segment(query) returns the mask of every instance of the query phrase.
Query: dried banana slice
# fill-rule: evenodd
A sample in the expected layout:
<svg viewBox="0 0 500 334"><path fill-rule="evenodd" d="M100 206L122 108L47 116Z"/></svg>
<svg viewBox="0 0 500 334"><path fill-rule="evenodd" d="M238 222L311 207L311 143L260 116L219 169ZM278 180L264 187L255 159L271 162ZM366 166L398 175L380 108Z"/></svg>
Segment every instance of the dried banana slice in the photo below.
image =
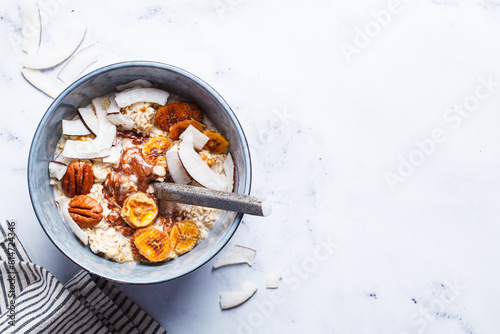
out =
<svg viewBox="0 0 500 334"><path fill-rule="evenodd" d="M202 122L203 120L203 114L200 108L194 103L189 103L190 113L190 118L199 122Z"/></svg>
<svg viewBox="0 0 500 334"><path fill-rule="evenodd" d="M200 109L195 103L187 102L180 102L175 102L169 103L164 106L159 108L155 116L155 122L162 130L167 131L169 130L171 126L178 122L190 119L193 119L201 122L203 118L202 113Z"/></svg>
<svg viewBox="0 0 500 334"><path fill-rule="evenodd" d="M209 137L209 141L207 142L203 148L214 154L218 154L226 152L229 148L229 141L226 140L221 134L216 131L210 130L206 130L202 133L208 137Z"/></svg>
<svg viewBox="0 0 500 334"><path fill-rule="evenodd" d="M143 262L148 261L143 255L141 255L135 244L135 231L134 233L130 238L130 240L131 250L134 257L135 258ZM137 229L136 232L138 231Z"/></svg>
<svg viewBox="0 0 500 334"><path fill-rule="evenodd" d="M155 219L158 213L158 209L156 203L150 196L145 193L141 192L137 192L127 197L124 203L121 212L121 216L124 221L132 227L137 228L145 227L151 224Z"/></svg>
<svg viewBox="0 0 500 334"><path fill-rule="evenodd" d="M159 137L154 137L150 139L143 145L142 150L142 154L145 161L149 164L154 166L158 165L166 167L166 159L165 155L172 145L172 143L167 137L157 136Z"/></svg>
<svg viewBox="0 0 500 334"><path fill-rule="evenodd" d="M183 254L192 250L198 241L199 237L199 229L195 223L191 221L181 221L173 226L170 232L170 238L172 242L173 246L175 252L179 255Z"/></svg>
<svg viewBox="0 0 500 334"><path fill-rule="evenodd" d="M148 227L136 231L133 236L133 244L136 248L140 255L141 255L146 259L151 262L159 262L167 259L172 250L172 245L171 241L167 233L161 231L154 227Z"/></svg>
<svg viewBox="0 0 500 334"><path fill-rule="evenodd" d="M191 125L200 131L203 131L204 125L201 123L197 121L193 120L186 120L177 123L171 126L169 130L169 138L173 140L175 140L179 139L180 135Z"/></svg>

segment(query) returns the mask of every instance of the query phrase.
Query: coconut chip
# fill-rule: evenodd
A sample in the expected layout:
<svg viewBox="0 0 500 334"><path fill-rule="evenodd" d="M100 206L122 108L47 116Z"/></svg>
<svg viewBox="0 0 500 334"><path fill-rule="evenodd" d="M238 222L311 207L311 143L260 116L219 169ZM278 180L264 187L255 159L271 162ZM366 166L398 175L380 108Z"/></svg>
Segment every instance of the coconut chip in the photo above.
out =
<svg viewBox="0 0 500 334"><path fill-rule="evenodd" d="M68 158L87 159L106 157L112 154L110 150L116 138L116 126L114 125L108 120L106 111L104 110L103 101L97 98L92 101L98 121L98 129L96 137L94 140L83 141L76 141L70 140L66 141L62 154L64 156ZM80 108L79 112L83 109L89 109L87 108Z"/></svg>
<svg viewBox="0 0 500 334"><path fill-rule="evenodd" d="M67 169L67 164L57 161L50 161L49 164L49 176L58 180L61 180L65 174Z"/></svg>
<svg viewBox="0 0 500 334"><path fill-rule="evenodd" d="M46 69L51 68L61 63L73 54L81 43L86 33L86 27L78 25L71 25L62 41L52 49L44 52L30 53L27 55L24 61L24 67L34 69Z"/></svg>
<svg viewBox="0 0 500 334"><path fill-rule="evenodd" d="M223 165L224 171L226 175L226 191L231 192L233 191L234 185L234 163L232 157L233 156L229 153L224 161Z"/></svg>
<svg viewBox="0 0 500 334"><path fill-rule="evenodd" d="M224 177L215 173L202 159L194 149L193 144L193 134L190 132L185 135L180 145L179 157L185 169L193 179L203 186L210 189L222 191L226 189L226 182Z"/></svg>
<svg viewBox="0 0 500 334"><path fill-rule="evenodd" d="M246 263L250 266L253 266L254 260L256 253L256 251L250 248L243 246L235 245L231 251L231 252L227 253L223 255L216 261L214 265L214 269L224 266L237 264Z"/></svg>
<svg viewBox="0 0 500 334"><path fill-rule="evenodd" d="M19 0L20 14L21 15L23 40L22 45L22 50L29 53L36 53L39 48L41 40L41 18L38 4L38 0Z"/></svg>
<svg viewBox="0 0 500 334"><path fill-rule="evenodd" d="M86 233L81 229L71 217L68 210L69 208L69 201L71 200L64 196L61 196L55 199L55 201L59 206L59 210L64 221L68 227L80 240L83 244L88 245L88 237Z"/></svg>
<svg viewBox="0 0 500 334"><path fill-rule="evenodd" d="M282 273L281 269L277 269L269 274L267 277L266 282L266 288L269 289L275 289L279 287L279 281L280 281L282 277Z"/></svg>
<svg viewBox="0 0 500 334"><path fill-rule="evenodd" d="M198 150L202 150L205 145L209 140L209 137L204 134L198 130L198 129L191 125L190 125L181 133L182 134L178 137L183 140L189 133L191 133L193 137L193 147Z"/></svg>
<svg viewBox="0 0 500 334"><path fill-rule="evenodd" d="M91 133L87 127L85 125L80 119L76 120L62 120L62 131L63 135L78 136L82 136L87 135Z"/></svg>
<svg viewBox="0 0 500 334"><path fill-rule="evenodd" d="M76 53L65 65L58 74L58 78L67 84L69 84L76 80L83 71L89 66L93 63L98 61L99 55L99 51L96 45L92 45Z"/></svg>
<svg viewBox="0 0 500 334"><path fill-rule="evenodd" d="M176 145L166 152L166 161L169 172L174 182L180 184L188 184L191 180L187 174L182 164L178 155L178 146Z"/></svg>
<svg viewBox="0 0 500 334"><path fill-rule="evenodd" d="M131 88L124 91L120 92L115 95L115 100L118 106L121 108L131 105L138 102L149 102L164 105L167 101L169 94L168 92L159 89L153 88L139 88L135 89Z"/></svg>
<svg viewBox="0 0 500 334"><path fill-rule="evenodd" d="M112 146L110 149L110 153L109 156L103 158L103 163L117 164L120 160L121 154L121 149L116 146Z"/></svg>
<svg viewBox="0 0 500 334"><path fill-rule="evenodd" d="M52 98L56 98L66 87L61 81L55 78L48 76L40 71L26 68L21 71L25 79L33 85L33 86Z"/></svg>
<svg viewBox="0 0 500 334"><path fill-rule="evenodd" d="M249 282L245 281L238 290L230 292L221 293L220 298L220 305L222 310L233 308L242 304L248 300L254 295L257 290L257 286Z"/></svg>
<svg viewBox="0 0 500 334"><path fill-rule="evenodd" d="M79 115L80 119L84 125L93 135L97 135L99 127L99 122L97 117L92 107L86 107L84 108L80 108L76 110L77 114Z"/></svg>

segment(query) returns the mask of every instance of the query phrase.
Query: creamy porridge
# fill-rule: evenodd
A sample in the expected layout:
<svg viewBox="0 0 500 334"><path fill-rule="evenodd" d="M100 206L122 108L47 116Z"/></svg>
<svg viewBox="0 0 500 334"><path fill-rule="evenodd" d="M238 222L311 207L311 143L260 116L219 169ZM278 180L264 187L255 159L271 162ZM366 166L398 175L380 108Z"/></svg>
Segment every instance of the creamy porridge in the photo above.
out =
<svg viewBox="0 0 500 334"><path fill-rule="evenodd" d="M233 191L233 165L231 156L228 152L229 142L214 127L195 103L183 101L160 89L141 86L141 80L138 85L123 91L96 98L88 106L77 108L73 120L63 120L63 134L58 145L54 160L49 163L51 182L62 217L73 233L95 253L117 262L157 262L171 260L191 250L206 237L220 214L219 210L196 206L160 201L155 197L152 182L172 182L206 187L218 190Z"/></svg>

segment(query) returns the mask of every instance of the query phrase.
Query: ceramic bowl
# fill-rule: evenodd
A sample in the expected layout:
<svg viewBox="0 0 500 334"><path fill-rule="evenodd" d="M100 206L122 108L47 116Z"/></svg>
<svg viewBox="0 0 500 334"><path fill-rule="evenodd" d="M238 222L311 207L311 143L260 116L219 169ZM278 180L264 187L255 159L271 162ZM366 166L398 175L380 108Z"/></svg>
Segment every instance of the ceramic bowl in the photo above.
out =
<svg viewBox="0 0 500 334"><path fill-rule="evenodd" d="M113 281L134 284L150 284L168 281L190 273L205 264L219 252L234 234L242 218L242 214L224 211L207 237L190 252L183 255L172 261L156 264L144 264L116 263L92 253L88 246L84 246L72 233L63 221L54 200L53 190L49 183L48 162L53 160L57 142L61 136L62 130L61 119L72 119L75 115L75 109L89 104L93 98L102 96L115 91L116 86L141 78L152 82L159 88L178 95L199 105L209 119L214 123L216 127L231 143L230 149L235 165L235 192L249 195L251 183L251 166L249 148L243 131L235 115L229 106L215 90L202 80L189 72L173 66L156 62L134 61L114 64L97 70L83 77L72 84L57 97L45 113L35 133L30 150L28 166L28 182L31 201L38 220L48 237L58 249L77 265L89 272Z"/></svg>

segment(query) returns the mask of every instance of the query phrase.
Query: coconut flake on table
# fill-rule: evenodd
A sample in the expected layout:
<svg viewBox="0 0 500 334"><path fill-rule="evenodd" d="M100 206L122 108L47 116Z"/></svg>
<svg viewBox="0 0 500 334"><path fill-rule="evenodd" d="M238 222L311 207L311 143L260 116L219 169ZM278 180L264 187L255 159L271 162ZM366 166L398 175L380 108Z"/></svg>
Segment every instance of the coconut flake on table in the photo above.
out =
<svg viewBox="0 0 500 334"><path fill-rule="evenodd" d="M180 184L188 184L191 180L185 170L178 155L178 146L176 145L169 149L166 153L166 161L169 172L174 182Z"/></svg>
<svg viewBox="0 0 500 334"><path fill-rule="evenodd" d="M276 269L276 270L272 272L267 276L266 283L266 288L269 289L275 289L279 287L279 281L280 281L282 277L282 273L281 269Z"/></svg>
<svg viewBox="0 0 500 334"><path fill-rule="evenodd" d="M233 191L234 183L234 164L231 153L228 153L228 154L223 164L224 171L226 175L226 191L231 192Z"/></svg>
<svg viewBox="0 0 500 334"><path fill-rule="evenodd" d="M76 53L65 65L58 74L58 78L67 84L69 84L76 80L83 71L89 66L93 63L98 61L99 55L99 51L97 45L92 45Z"/></svg>
<svg viewBox="0 0 500 334"><path fill-rule="evenodd" d="M138 102L149 102L164 105L167 101L169 94L168 92L159 89L153 88L132 88L115 94L115 100L117 105L121 108L131 105Z"/></svg>
<svg viewBox="0 0 500 334"><path fill-rule="evenodd" d="M230 292L221 293L220 298L220 305L222 310L229 309L238 306L242 304L248 300L254 295L257 290L257 286L249 282L245 281L238 290Z"/></svg>
<svg viewBox="0 0 500 334"><path fill-rule="evenodd" d="M223 266L238 264L246 263L250 266L253 266L254 260L256 254L256 250L243 246L235 245L232 250L228 253L226 253L219 258L215 263L213 268L216 269Z"/></svg>
<svg viewBox="0 0 500 334"><path fill-rule="evenodd" d="M83 244L88 245L88 237L86 233L81 229L71 217L68 212L70 199L65 196L61 196L53 200L58 204L59 210L64 221L68 227L76 236Z"/></svg>
<svg viewBox="0 0 500 334"><path fill-rule="evenodd" d="M25 79L33 85L33 86L52 98L56 98L67 86L59 80L55 78L48 76L40 71L26 68L21 71Z"/></svg>
<svg viewBox="0 0 500 334"><path fill-rule="evenodd" d="M41 18L38 4L38 0L19 0L20 14L21 15L23 40L22 45L22 50L29 53L36 53L40 47L42 29L41 26Z"/></svg>
<svg viewBox="0 0 500 334"><path fill-rule="evenodd" d="M202 159L194 149L193 142L193 134L188 132L180 144L179 157L185 169L191 177L203 186L215 190L225 191L226 187L226 181L224 177L215 173Z"/></svg>
<svg viewBox="0 0 500 334"><path fill-rule="evenodd" d="M86 107L84 108L80 108L76 111L80 118L80 119L88 130L94 135L97 135L99 127L99 121L92 107Z"/></svg>
<svg viewBox="0 0 500 334"><path fill-rule="evenodd" d="M125 84L117 86L116 89L119 91L123 91L132 88L140 87L143 88L149 88L153 87L153 83L143 79L138 79L134 80Z"/></svg>
<svg viewBox="0 0 500 334"><path fill-rule="evenodd" d="M193 147L198 150L201 150L209 140L209 137L205 135L192 125L190 125L181 133L182 134L178 137L183 140L187 134L188 135L190 132L193 136Z"/></svg>
<svg viewBox="0 0 500 334"><path fill-rule="evenodd" d="M89 130L81 120L82 119L77 119L79 120L62 120L62 131L63 135L78 136L82 136L87 135L91 133Z"/></svg>
<svg viewBox="0 0 500 334"><path fill-rule="evenodd" d="M25 58L23 66L27 68L36 69L46 69L51 68L61 63L73 54L82 42L86 33L86 27L79 25L71 25L67 32L65 37L52 49L44 52L30 53Z"/></svg>
<svg viewBox="0 0 500 334"><path fill-rule="evenodd" d="M56 178L57 180L61 180L65 174L67 169L67 164L57 161L50 161L49 164L49 176L52 178Z"/></svg>

